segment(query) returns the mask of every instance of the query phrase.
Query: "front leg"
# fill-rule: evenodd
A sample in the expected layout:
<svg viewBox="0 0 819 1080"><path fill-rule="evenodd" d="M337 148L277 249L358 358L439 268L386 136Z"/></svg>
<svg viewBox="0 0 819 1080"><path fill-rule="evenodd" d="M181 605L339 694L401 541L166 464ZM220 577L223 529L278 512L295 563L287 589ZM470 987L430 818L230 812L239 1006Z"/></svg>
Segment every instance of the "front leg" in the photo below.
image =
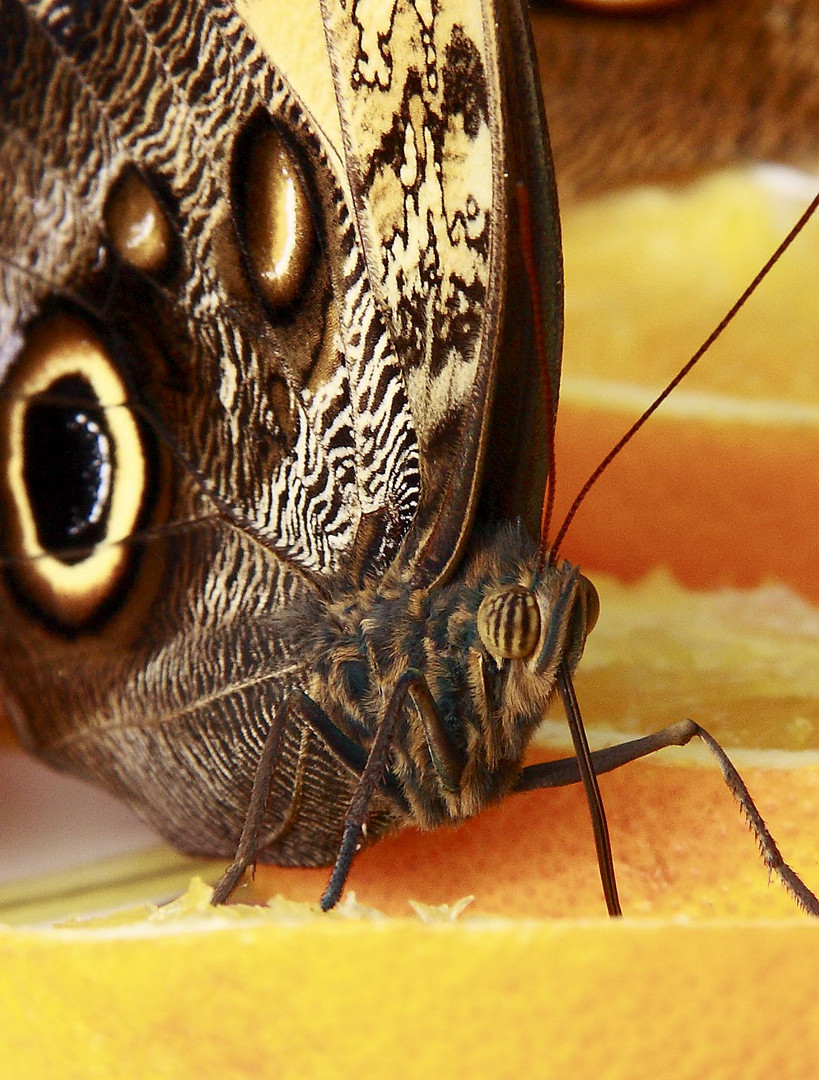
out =
<svg viewBox="0 0 819 1080"><path fill-rule="evenodd" d="M323 911L329 910L338 902L351 867L354 856L359 847L361 831L367 816L371 799L376 789L388 776L387 766L399 718L402 714L408 693L412 698L422 722L433 762L444 783L451 785L457 784L462 766L455 747L450 744L424 676L418 670L410 669L399 678L380 721L364 768L346 816L341 843L329 882L320 902Z"/></svg>

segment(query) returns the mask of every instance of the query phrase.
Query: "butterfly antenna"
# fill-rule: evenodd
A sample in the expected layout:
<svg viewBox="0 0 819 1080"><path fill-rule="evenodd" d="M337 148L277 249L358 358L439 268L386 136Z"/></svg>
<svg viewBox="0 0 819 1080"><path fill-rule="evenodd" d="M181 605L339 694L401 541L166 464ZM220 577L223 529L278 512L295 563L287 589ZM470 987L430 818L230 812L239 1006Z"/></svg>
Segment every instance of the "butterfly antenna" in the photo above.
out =
<svg viewBox="0 0 819 1080"><path fill-rule="evenodd" d="M547 474L541 510L539 572L545 566L549 551L548 536L554 504L556 476L555 451L555 431L556 411L552 384L547 363L542 309L540 302L541 292L534 251L531 210L528 190L522 181L517 181L516 186L520 239L531 302L535 351L538 358L544 390L546 410Z"/></svg>
<svg viewBox="0 0 819 1080"><path fill-rule="evenodd" d="M765 278L819 207L819 192L793 227L719 323L688 361L642 414L624 434L594 470L582 487L567 513L556 535L550 558L553 561L578 510L591 489L612 462L697 363L726 328Z"/></svg>

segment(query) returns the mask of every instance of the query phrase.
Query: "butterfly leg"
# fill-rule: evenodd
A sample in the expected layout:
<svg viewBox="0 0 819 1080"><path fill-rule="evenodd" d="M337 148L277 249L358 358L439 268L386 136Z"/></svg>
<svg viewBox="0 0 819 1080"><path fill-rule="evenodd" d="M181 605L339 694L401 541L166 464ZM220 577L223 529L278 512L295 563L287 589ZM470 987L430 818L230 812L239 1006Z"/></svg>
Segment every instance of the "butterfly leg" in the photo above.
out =
<svg viewBox="0 0 819 1080"><path fill-rule="evenodd" d="M819 899L783 859L776 843L760 814L743 780L723 749L707 730L689 719L669 726L653 734L592 753L591 758L595 773L602 774L670 746L684 746L697 736L702 740L715 757L728 787L741 809L757 842L764 862L770 872L776 874L797 905L811 915L819 916ZM522 772L514 790L519 792L578 783L582 780L577 759L572 757L526 767Z"/></svg>
<svg viewBox="0 0 819 1080"><path fill-rule="evenodd" d="M242 832L234 859L215 887L211 900L212 905L218 905L227 901L248 865L253 862L257 848L258 831L264 815L272 778L280 755L287 716L290 706L290 694L278 706L264 744L259 762L257 766L250 798Z"/></svg>
<svg viewBox="0 0 819 1080"><path fill-rule="evenodd" d="M289 807L283 819L261 837L257 839L257 850L271 847L282 840L295 824L300 809L305 777L309 758L311 740L313 736L312 729L306 724L302 729L298 754Z"/></svg>
<svg viewBox="0 0 819 1080"><path fill-rule="evenodd" d="M398 720L402 713L407 694L421 683L426 686L419 672L410 669L400 677L393 691L378 727L363 771L347 812L340 846L329 882L320 901L320 906L326 911L333 907L339 900L359 844L361 829L366 819L373 794L387 773L387 765Z"/></svg>
<svg viewBox="0 0 819 1080"><path fill-rule="evenodd" d="M409 692L421 720L431 760L444 788L451 793L457 793L460 789L461 775L466 764L466 756L463 750L452 741L442 721L435 701L423 676L419 673L416 679L410 683Z"/></svg>

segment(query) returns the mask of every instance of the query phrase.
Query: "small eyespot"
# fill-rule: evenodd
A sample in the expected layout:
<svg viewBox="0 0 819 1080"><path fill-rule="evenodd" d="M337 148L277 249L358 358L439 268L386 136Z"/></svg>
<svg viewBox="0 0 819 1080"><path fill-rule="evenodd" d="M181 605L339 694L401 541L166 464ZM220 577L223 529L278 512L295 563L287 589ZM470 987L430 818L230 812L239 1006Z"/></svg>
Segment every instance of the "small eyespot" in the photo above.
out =
<svg viewBox="0 0 819 1080"><path fill-rule="evenodd" d="M522 586L511 586L488 594L482 601L477 613L477 626L479 635L486 648L493 656L511 659L525 659L533 654L540 637L541 624L539 608L532 594Z"/></svg>
<svg viewBox="0 0 819 1080"><path fill-rule="evenodd" d="M131 555L127 542L142 514L148 483L148 461L141 430L127 403L128 391L103 340L83 318L63 312L48 316L31 329L23 350L8 373L0 395L0 534L8 572L19 593L50 623L70 632L85 626L111 599L130 567Z"/></svg>
<svg viewBox="0 0 819 1080"><path fill-rule="evenodd" d="M237 151L235 196L238 229L254 284L265 303L276 311L288 308L297 300L302 290L316 243L316 238L310 204L296 161L284 138L269 120L256 120L249 125L242 137Z"/></svg>
<svg viewBox="0 0 819 1080"><path fill-rule="evenodd" d="M174 244L174 234L170 221L153 191L135 168L127 167L117 180L108 195L103 210L103 215L107 236L114 250L124 262L135 269L148 274L157 275L167 271L172 260Z"/></svg>

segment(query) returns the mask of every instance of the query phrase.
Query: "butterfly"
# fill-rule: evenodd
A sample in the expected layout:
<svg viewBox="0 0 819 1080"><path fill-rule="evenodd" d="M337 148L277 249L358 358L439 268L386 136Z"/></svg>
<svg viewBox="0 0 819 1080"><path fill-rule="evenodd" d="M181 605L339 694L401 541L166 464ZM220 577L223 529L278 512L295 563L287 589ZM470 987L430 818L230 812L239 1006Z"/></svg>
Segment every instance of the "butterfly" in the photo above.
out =
<svg viewBox="0 0 819 1080"><path fill-rule="evenodd" d="M251 861L334 868L322 905L335 904L360 844L411 824L429 828L465 819L511 792L583 780L597 804L595 772L701 732L693 725L592 756L576 722L577 760L522 768L523 754L555 693L578 719L571 678L598 613L592 582L545 547L540 521L558 393L562 326L562 273L556 197L526 10L520 2L323 0L311 13L320 18L335 111L317 116L226 3L1 0L0 92L6 136L0 149L2 290L0 305L0 674L3 702L25 746L52 765L100 784L124 799L180 850L234 859L216 894L224 900ZM602 808L596 805L597 842L609 910L619 910Z"/></svg>

